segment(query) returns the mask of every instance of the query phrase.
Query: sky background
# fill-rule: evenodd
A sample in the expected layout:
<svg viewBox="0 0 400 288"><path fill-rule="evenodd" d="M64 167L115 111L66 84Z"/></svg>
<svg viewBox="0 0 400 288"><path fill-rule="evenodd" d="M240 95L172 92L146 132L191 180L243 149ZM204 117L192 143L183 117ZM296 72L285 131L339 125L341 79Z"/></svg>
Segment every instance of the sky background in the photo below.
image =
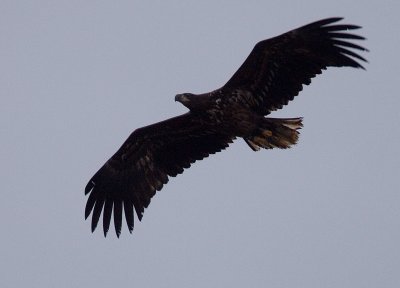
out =
<svg viewBox="0 0 400 288"><path fill-rule="evenodd" d="M399 92L400 2L396 1L178 1L18 1L1 0L0 5L0 196L0 287L294 287L298 288L329 287L351 288L372 287L400 287L400 156L398 150L400 142ZM291 103L272 117L305 117L299 144L290 150L251 151L242 140L238 140L227 150L195 164L181 176L172 179L153 199L141 223L136 222L134 233L130 235L124 222L121 238L117 239L112 229L106 239L101 230L90 233L90 221L84 221L85 196L83 190L88 180L119 147L134 129L186 112L186 108L174 101L174 94L185 92L202 93L222 86L243 62L256 42L319 19L333 16L344 16L346 23L362 25L363 29L357 32L369 38L361 44L369 49L367 70L333 67L317 78Z"/></svg>

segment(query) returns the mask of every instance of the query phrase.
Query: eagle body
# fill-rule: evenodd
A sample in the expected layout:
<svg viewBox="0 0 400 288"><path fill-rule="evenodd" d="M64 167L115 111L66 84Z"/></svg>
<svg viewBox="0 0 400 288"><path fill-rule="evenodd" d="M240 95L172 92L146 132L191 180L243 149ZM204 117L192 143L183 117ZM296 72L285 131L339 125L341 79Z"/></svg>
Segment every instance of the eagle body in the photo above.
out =
<svg viewBox="0 0 400 288"><path fill-rule="evenodd" d="M276 37L258 42L242 65L222 87L211 92L200 94L185 93L176 95L175 99L190 110L185 114L137 129L132 133L119 149L92 177L85 188L85 194L89 194L85 210L85 218L92 214L92 232L96 228L102 213L104 236L108 231L112 217L118 238L121 232L123 213L130 233L134 227L134 211L140 221L151 199L168 181L169 177L175 177L191 166L195 161L201 160L228 147L237 138L242 138L252 150L279 148L283 149L288 148L297 143L300 129L302 125L302 118L276 118L266 117L273 111L280 109L300 93L303 86L311 83L311 79L329 66L363 68L359 61L367 62L363 57L353 51L366 51L368 50L348 40L363 40L363 37L347 32L361 27L355 25L337 24L343 18L327 18L290 31Z"/></svg>
<svg viewBox="0 0 400 288"><path fill-rule="evenodd" d="M199 120L206 126L211 127L219 133L227 135L234 136L232 140L238 137L243 138L250 147L256 151L260 148L287 148L296 143L298 138L298 134L297 130L302 127L301 118L278 119L274 118L267 118L253 109L248 103L251 98L246 91L236 89L232 91L218 90L204 94L196 95L191 93L177 94L175 100L180 102L189 109L192 114L199 115Z"/></svg>

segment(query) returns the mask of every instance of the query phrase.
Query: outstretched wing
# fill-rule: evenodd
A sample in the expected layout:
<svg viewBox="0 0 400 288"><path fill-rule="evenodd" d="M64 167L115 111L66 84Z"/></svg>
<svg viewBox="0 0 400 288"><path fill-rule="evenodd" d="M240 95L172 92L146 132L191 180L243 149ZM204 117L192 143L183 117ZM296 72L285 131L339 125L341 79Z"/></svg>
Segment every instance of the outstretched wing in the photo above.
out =
<svg viewBox="0 0 400 288"><path fill-rule="evenodd" d="M311 83L311 79L328 67L333 66L339 67L346 66L358 68L364 68L357 60L367 61L362 57L349 49L364 51L368 50L353 43L346 41L347 39L356 40L363 40L363 37L345 32L360 28L359 26L338 24L329 25L343 19L341 18L329 18L312 23L270 39L257 43L248 57L238 70L221 89L238 90L242 93L236 93L239 101L264 115L281 108L296 96L302 89L303 84L307 85Z"/></svg>
<svg viewBox="0 0 400 288"><path fill-rule="evenodd" d="M103 227L105 237L108 231L113 213L116 235L120 236L122 221L122 212L124 209L127 225L131 233L134 226L134 209L139 220L142 220L144 209L149 205L151 197L166 184L169 176L175 176L183 172L184 168L189 168L192 163L224 149L233 141L234 137L221 134L214 130L212 125L208 125L196 116L189 113L135 130L120 148L89 181L85 189L85 194L90 193L85 210L85 219L92 213L92 232L96 227L103 210Z"/></svg>

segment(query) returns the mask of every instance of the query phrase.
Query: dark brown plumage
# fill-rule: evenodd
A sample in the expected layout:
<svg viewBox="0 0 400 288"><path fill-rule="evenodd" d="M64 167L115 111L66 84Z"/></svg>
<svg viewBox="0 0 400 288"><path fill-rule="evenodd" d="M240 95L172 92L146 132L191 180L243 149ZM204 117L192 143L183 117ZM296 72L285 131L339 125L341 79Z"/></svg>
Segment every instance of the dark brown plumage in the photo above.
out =
<svg viewBox="0 0 400 288"><path fill-rule="evenodd" d="M183 115L176 117L135 130L118 150L90 180L85 189L85 194L90 194L86 204L85 215L86 219L92 212L92 231L94 231L103 211L103 229L106 236L113 213L116 235L120 236L124 212L129 231L134 229L134 209L140 221L151 199L168 181L168 177L173 177L181 173L193 163L226 148L238 137L242 137L253 150L276 148L287 148L296 143L298 139L298 129L302 128L301 118L292 118L280 119L264 117L273 111L282 108L302 90L302 85L311 84L311 79L329 66L363 68L358 61L367 61L353 50L368 51L347 40L363 40L363 37L347 32L361 27L353 25L332 24L343 18L329 18L306 25L273 38L259 42L238 70L222 88L208 93L197 95L188 93L176 95L175 99L191 110Z"/></svg>

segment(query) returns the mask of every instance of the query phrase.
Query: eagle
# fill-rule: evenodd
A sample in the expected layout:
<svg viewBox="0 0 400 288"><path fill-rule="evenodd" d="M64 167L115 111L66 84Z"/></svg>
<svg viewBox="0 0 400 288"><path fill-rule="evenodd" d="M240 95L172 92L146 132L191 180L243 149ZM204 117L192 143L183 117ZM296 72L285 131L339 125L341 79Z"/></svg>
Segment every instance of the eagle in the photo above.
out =
<svg viewBox="0 0 400 288"><path fill-rule="evenodd" d="M134 130L119 149L91 178L85 188L85 195L89 194L85 210L85 220L92 214L91 231L95 231L102 213L104 237L106 236L113 218L116 234L120 237L123 213L130 233L134 230L134 210L140 222L153 196L167 183L170 177L175 177L196 162L225 149L237 138L242 138L252 150L279 148L286 149L297 143L303 118L275 118L265 117L273 111L280 109L300 93L303 86L311 84L311 79L328 67L350 67L366 69L360 64L368 61L355 52L368 50L356 44L354 40L362 40L366 38L348 32L362 27L338 23L344 18L336 17L317 21L269 39L258 42L244 62L228 81L222 87L211 92L200 94L185 93L176 95L174 99L189 109L188 113Z"/></svg>

